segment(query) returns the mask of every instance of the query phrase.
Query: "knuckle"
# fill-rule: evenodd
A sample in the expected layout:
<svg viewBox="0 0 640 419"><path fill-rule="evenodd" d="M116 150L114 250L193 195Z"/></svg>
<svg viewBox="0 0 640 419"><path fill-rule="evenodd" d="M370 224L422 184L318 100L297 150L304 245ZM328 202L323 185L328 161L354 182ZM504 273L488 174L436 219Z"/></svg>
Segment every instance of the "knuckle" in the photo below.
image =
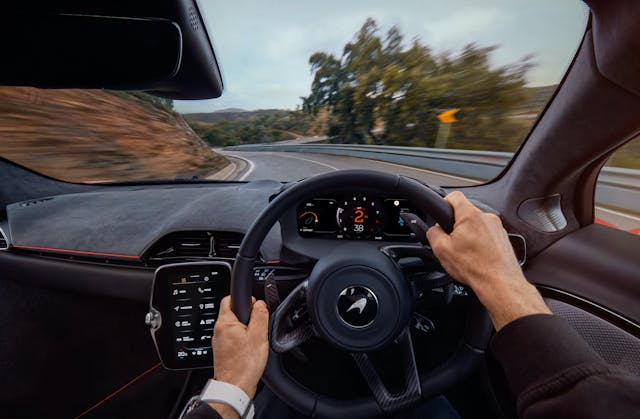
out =
<svg viewBox="0 0 640 419"><path fill-rule="evenodd" d="M463 197L464 196L461 191L457 191L457 190L452 192L446 197L454 198L454 199Z"/></svg>
<svg viewBox="0 0 640 419"><path fill-rule="evenodd" d="M214 332L216 335L223 334L227 328L227 326L224 321L219 319L215 324L214 327Z"/></svg>
<svg viewBox="0 0 640 419"><path fill-rule="evenodd" d="M443 245L441 241L436 241L433 243L431 243L431 247L433 252L437 255L442 255L446 254L446 246Z"/></svg>
<svg viewBox="0 0 640 419"><path fill-rule="evenodd" d="M492 220L497 221L501 220L500 219L499 216L493 213L486 213L487 217Z"/></svg>
<svg viewBox="0 0 640 419"><path fill-rule="evenodd" d="M498 215L491 213L487 213L489 214L486 214L487 219L491 222L498 225L502 225L502 223L500 218Z"/></svg>
<svg viewBox="0 0 640 419"><path fill-rule="evenodd" d="M269 313L266 307L256 307L254 310L254 315L256 315L257 319L260 320L264 320L268 319Z"/></svg>

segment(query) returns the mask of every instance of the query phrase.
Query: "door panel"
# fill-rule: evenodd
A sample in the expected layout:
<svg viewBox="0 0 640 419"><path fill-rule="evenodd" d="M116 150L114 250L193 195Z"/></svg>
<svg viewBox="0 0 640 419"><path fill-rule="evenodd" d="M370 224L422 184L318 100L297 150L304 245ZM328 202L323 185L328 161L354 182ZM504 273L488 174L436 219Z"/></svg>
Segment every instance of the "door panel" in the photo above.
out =
<svg viewBox="0 0 640 419"><path fill-rule="evenodd" d="M640 375L640 339L609 322L585 310L555 299L545 298L545 301L553 313L565 319L578 333L606 362L636 374Z"/></svg>
<svg viewBox="0 0 640 419"><path fill-rule="evenodd" d="M0 383L0 409L3 417L18 418L47 417L76 417L98 403L105 401L85 417L122 417L153 418L167 417L175 403L186 377L186 372L168 372L161 367L144 320L147 305L121 299L54 289L9 279L0 275L0 369L2 376Z"/></svg>
<svg viewBox="0 0 640 419"><path fill-rule="evenodd" d="M611 322L640 338L640 293L640 236L600 225L592 224L567 235L540 253L525 266L525 274L530 282L538 286L543 286L573 295L602 308L606 310L595 314L599 317L607 317L607 321ZM605 311L610 311L613 315L608 317Z"/></svg>

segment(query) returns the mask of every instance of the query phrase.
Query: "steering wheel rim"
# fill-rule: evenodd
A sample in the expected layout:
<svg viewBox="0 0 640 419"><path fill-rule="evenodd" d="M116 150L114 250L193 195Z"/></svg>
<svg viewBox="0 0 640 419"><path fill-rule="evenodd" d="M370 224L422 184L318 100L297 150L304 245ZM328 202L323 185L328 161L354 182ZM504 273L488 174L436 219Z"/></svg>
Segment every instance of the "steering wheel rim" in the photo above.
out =
<svg viewBox="0 0 640 419"><path fill-rule="evenodd" d="M284 190L262 212L253 223L242 241L233 269L231 281L231 308L241 322L248 324L251 310L252 272L262 242L271 229L287 210L308 198L323 194L349 192L355 189L364 192L380 192L399 195L411 200L416 206L429 215L448 232L452 231L454 222L453 209L435 191L412 179L397 175L367 170L343 170L315 176L304 180ZM342 414L351 417L373 417L385 413L373 397L347 401L328 398L315 393L290 378L284 369L281 355L270 349L269 361L262 379L272 391L301 413L321 417L335 417ZM466 317L471 320L467 325L464 338L458 348L446 362L424 376L419 377L420 398L436 395L466 374L471 372L481 358L491 333L491 322L483 309L476 300L471 303Z"/></svg>

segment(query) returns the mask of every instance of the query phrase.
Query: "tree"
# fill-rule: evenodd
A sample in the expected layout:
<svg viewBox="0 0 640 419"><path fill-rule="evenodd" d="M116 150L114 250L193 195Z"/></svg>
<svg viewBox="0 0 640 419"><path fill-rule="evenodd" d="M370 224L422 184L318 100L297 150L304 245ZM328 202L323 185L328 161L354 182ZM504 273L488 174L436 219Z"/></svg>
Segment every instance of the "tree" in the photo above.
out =
<svg viewBox="0 0 640 419"><path fill-rule="evenodd" d="M375 21L369 18L344 48L340 58L326 52L316 52L310 56L309 65L314 76L309 96L303 98L303 110L315 116L320 109L329 109L331 114L329 132L335 142L433 146L439 125L437 114L444 109L460 108L464 117L454 128L454 134L459 142L470 141L493 143L504 141L506 116L525 99L524 89L525 75L531 66L530 57L511 65L494 68L490 66L490 57L496 47L481 47L470 43L457 55L446 53L434 55L431 48L416 39L405 47L404 38L398 27L392 27L382 39Z"/></svg>

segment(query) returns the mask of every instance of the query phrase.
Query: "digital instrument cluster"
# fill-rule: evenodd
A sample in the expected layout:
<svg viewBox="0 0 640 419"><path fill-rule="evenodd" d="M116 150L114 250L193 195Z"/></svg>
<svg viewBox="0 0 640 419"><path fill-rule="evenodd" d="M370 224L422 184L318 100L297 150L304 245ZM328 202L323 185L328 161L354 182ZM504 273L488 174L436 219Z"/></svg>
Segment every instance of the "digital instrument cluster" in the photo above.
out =
<svg viewBox="0 0 640 419"><path fill-rule="evenodd" d="M304 237L342 239L355 240L416 241L400 214L404 212L411 212L423 218L423 213L406 199L398 198L385 198L362 194L328 197L319 197L302 202L297 209L297 228L300 235Z"/></svg>

